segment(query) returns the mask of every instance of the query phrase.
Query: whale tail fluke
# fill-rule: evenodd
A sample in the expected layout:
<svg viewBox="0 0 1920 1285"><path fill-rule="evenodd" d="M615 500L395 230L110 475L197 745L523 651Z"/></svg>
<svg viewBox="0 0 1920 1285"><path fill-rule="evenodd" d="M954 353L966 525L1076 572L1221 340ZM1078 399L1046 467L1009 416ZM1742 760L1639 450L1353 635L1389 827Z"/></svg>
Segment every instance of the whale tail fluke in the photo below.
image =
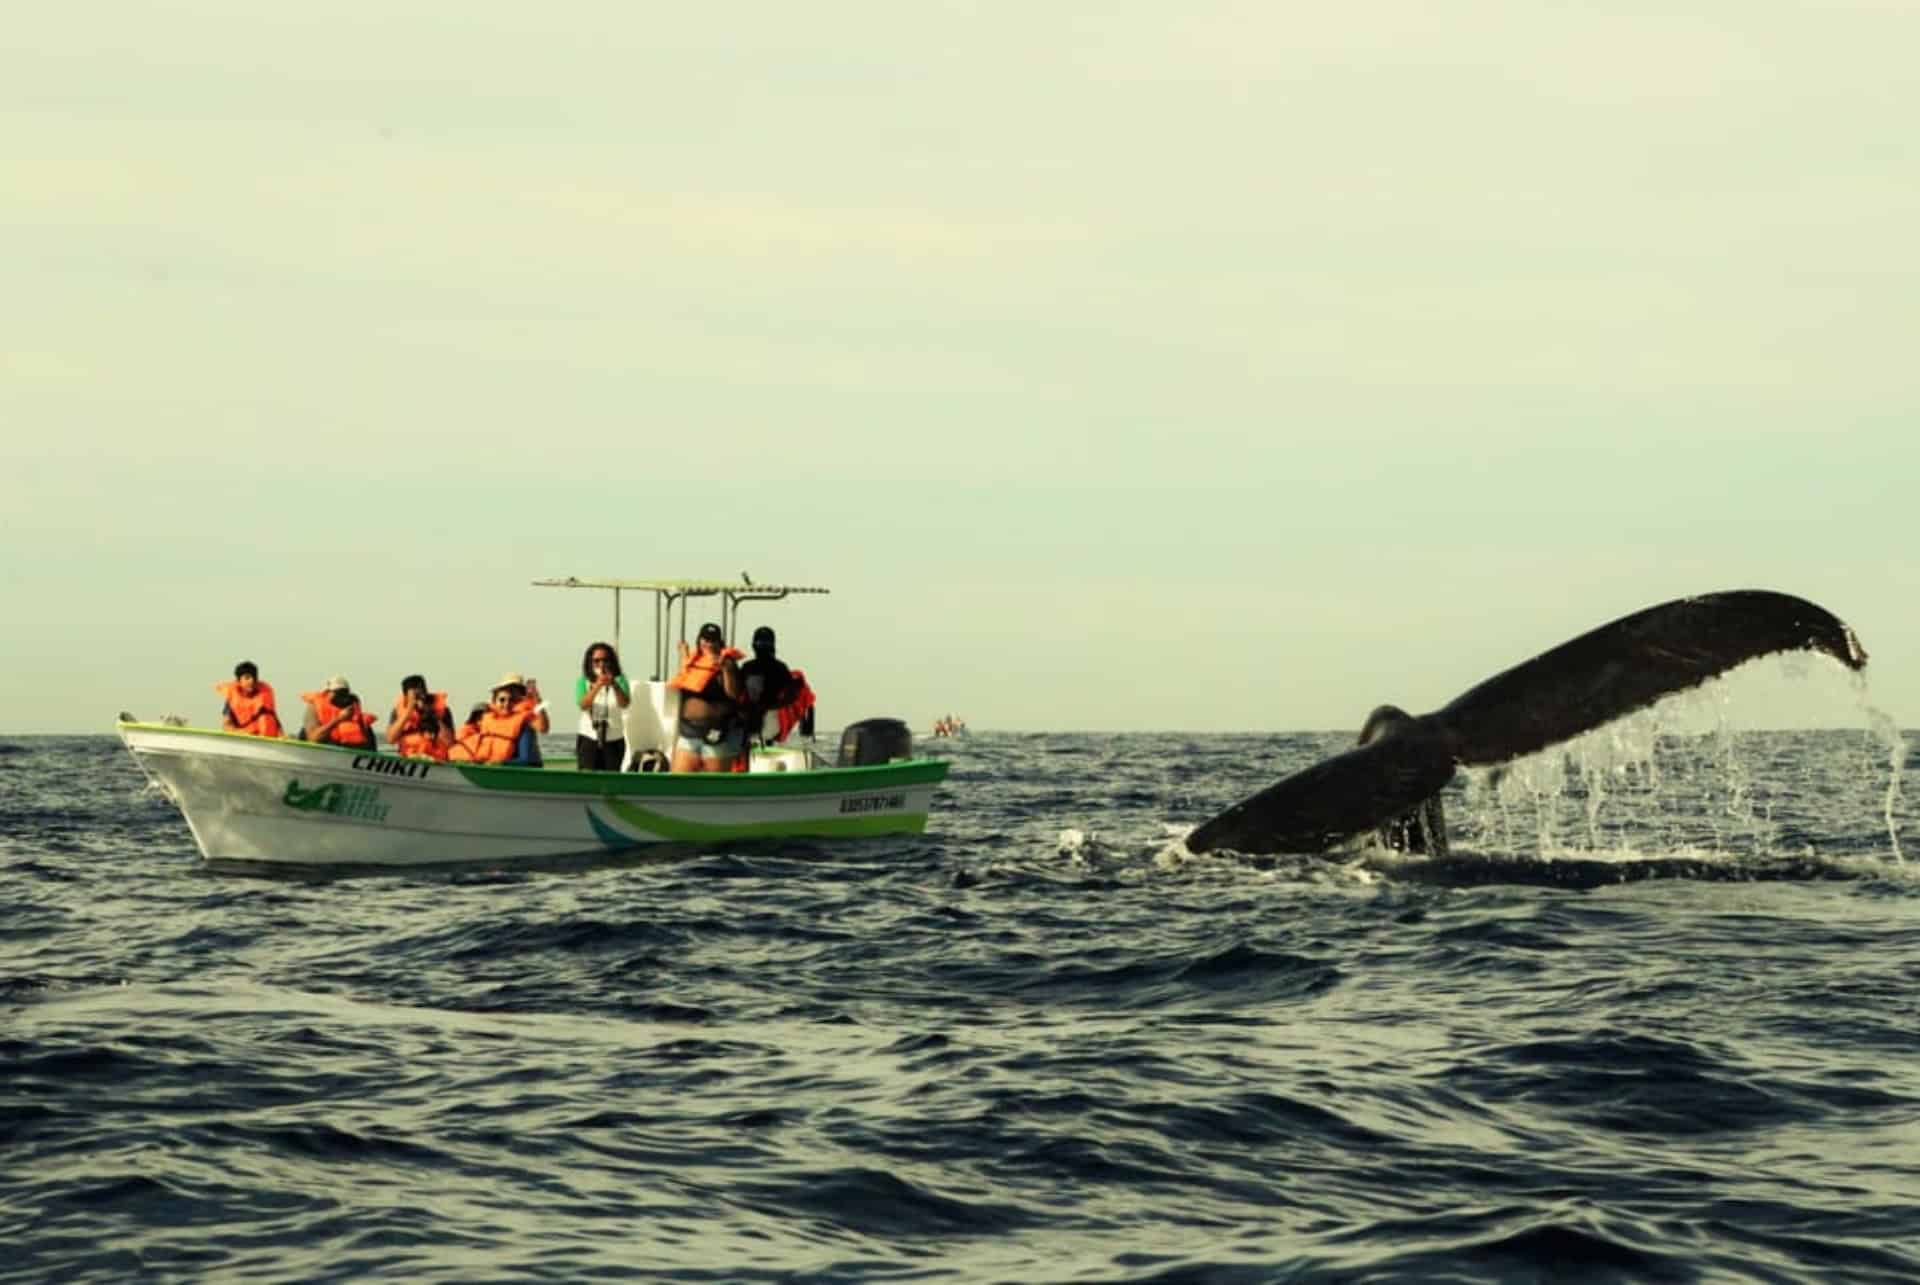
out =
<svg viewBox="0 0 1920 1285"><path fill-rule="evenodd" d="M1852 630L1829 611L1803 599L1771 591L1743 590L1705 594L1657 605L1615 620L1478 684L1433 715L1446 728L1460 764L1487 765L1508 761L1558 744L1721 675L1750 660L1780 651L1811 650L1827 654L1854 671L1863 667L1867 658Z"/></svg>
<svg viewBox="0 0 1920 1285"><path fill-rule="evenodd" d="M1435 713L1415 718L1387 705L1370 715L1360 746L1287 777L1199 826L1186 841L1194 853L1223 847L1256 854L1325 852L1354 836L1404 821L1444 787L1458 765L1492 765L1550 748L1769 653L1802 650L1821 652L1857 672L1868 658L1850 627L1822 607L1794 596L1764 590L1737 590L1674 600L1617 619L1480 683ZM1428 828L1437 830L1435 851L1445 852L1444 823L1437 808L1429 813Z"/></svg>

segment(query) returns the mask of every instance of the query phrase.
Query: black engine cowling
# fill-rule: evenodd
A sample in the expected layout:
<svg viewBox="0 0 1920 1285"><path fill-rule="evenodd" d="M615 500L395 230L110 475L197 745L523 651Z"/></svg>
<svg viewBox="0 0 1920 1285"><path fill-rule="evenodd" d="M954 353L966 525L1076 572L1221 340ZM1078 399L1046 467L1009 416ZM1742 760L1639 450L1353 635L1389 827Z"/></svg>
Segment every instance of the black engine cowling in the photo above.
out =
<svg viewBox="0 0 1920 1285"><path fill-rule="evenodd" d="M836 763L838 767L872 766L912 757L912 735L905 721L892 718L873 718L850 724L843 730Z"/></svg>

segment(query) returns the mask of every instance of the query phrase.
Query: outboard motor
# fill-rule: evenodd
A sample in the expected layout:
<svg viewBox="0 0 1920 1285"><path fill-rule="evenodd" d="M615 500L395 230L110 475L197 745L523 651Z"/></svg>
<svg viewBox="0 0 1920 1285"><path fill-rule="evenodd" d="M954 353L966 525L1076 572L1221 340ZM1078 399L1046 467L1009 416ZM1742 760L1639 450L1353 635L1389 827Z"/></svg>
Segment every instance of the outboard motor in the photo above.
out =
<svg viewBox="0 0 1920 1285"><path fill-rule="evenodd" d="M874 718L853 723L843 730L836 765L840 767L873 766L912 757L912 736L906 722L892 718Z"/></svg>

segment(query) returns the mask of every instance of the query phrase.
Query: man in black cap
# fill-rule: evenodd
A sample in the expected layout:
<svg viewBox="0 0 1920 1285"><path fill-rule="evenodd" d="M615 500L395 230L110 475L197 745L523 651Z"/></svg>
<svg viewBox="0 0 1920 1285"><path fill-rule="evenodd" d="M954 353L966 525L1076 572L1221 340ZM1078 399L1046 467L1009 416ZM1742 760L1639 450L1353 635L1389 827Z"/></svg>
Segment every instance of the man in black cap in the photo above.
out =
<svg viewBox="0 0 1920 1285"><path fill-rule="evenodd" d="M740 666L739 672L745 691L746 725L750 736L759 737L766 713L791 703L798 695L798 685L790 669L775 656L775 632L770 628L762 625L752 634L753 659Z"/></svg>

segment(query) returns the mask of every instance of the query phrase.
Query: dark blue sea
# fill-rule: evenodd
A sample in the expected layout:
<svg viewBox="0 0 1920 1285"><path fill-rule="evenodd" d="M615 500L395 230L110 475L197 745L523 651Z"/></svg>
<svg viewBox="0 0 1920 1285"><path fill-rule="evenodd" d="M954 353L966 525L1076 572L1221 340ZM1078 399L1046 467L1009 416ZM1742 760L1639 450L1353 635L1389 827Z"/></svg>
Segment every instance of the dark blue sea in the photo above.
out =
<svg viewBox="0 0 1920 1285"><path fill-rule="evenodd" d="M1351 735L981 735L922 744L953 763L926 836L499 869L293 877L208 868L181 820L110 737L0 739L0 1281L658 1281L1235 1282L1318 1280L1912 1281L1920 1278L1920 830L1907 739L1882 731L1660 733L1643 727L1449 786L1450 858L1190 856L1180 836L1222 806L1351 741Z"/></svg>

